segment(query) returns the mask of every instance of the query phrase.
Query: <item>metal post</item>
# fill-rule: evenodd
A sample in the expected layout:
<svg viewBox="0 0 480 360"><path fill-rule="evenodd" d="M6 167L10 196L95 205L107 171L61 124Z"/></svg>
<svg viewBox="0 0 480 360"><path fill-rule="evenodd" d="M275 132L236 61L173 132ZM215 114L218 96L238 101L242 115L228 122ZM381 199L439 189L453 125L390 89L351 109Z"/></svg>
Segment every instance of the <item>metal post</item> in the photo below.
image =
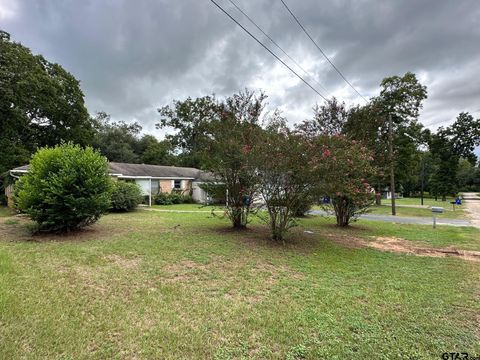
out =
<svg viewBox="0 0 480 360"><path fill-rule="evenodd" d="M393 128L392 117L390 113L389 116L389 142L390 164L390 189L391 195L392 215L394 216L396 215L395 196L395 189L394 168L393 146Z"/></svg>
<svg viewBox="0 0 480 360"><path fill-rule="evenodd" d="M436 226L436 213L433 213L433 227L435 230Z"/></svg>
<svg viewBox="0 0 480 360"><path fill-rule="evenodd" d="M149 207L153 206L152 205L152 181L150 177L149 182Z"/></svg>

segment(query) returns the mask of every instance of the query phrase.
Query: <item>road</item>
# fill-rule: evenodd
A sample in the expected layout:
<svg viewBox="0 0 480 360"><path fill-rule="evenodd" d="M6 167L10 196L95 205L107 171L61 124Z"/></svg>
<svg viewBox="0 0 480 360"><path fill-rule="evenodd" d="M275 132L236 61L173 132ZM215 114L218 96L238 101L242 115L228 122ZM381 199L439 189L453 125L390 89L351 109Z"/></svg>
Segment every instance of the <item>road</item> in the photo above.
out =
<svg viewBox="0 0 480 360"><path fill-rule="evenodd" d="M359 218L367 220L378 221L407 224L432 225L433 221L431 217L403 217L388 215L366 214L362 214ZM437 225L464 226L471 226L473 225L472 221L467 220L442 218L440 214L437 218ZM325 216L327 213L321 210L311 210L310 213L312 214ZM480 206L480 200L479 203Z"/></svg>
<svg viewBox="0 0 480 360"><path fill-rule="evenodd" d="M480 197L476 194L478 193L464 193L462 194L463 196L464 202L467 212L469 212L469 217L471 222L473 226L478 227L480 227Z"/></svg>

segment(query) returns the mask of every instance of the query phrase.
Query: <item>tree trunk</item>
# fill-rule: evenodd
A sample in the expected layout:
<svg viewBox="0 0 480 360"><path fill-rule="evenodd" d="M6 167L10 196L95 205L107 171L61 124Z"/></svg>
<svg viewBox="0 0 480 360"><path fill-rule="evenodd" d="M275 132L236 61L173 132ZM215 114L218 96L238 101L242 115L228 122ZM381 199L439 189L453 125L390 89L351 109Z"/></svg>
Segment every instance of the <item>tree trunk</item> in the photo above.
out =
<svg viewBox="0 0 480 360"><path fill-rule="evenodd" d="M235 229L242 229L246 228L246 225L243 220L243 211L237 211L239 212L235 212L232 217L232 224Z"/></svg>

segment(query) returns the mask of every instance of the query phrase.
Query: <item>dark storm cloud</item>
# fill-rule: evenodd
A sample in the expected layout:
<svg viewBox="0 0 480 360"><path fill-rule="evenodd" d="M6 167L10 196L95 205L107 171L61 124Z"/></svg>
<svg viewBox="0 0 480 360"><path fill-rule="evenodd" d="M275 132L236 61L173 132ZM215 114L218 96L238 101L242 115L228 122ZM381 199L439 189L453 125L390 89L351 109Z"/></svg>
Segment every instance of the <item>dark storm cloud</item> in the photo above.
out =
<svg viewBox="0 0 480 360"><path fill-rule="evenodd" d="M268 91L270 107L280 107L292 123L311 115L311 107L322 100L280 65L263 49L237 27L208 0L146 1L96 1L0 0L0 27L11 33L13 38L53 61L59 62L81 80L90 113L102 110L121 120L139 120L147 131L153 131L157 119L156 108L174 99L215 93L222 96L246 87L263 89ZM326 52L354 85L367 97L378 94L378 85L383 77L413 70L428 87L429 95L421 120L430 126L447 125L461 111L475 111L480 109L480 19L480 5L477 0L454 1L418 0L397 1L351 0L324 1L312 0L295 1L289 0L288 4ZM235 0L243 9L326 87L330 93L352 104L361 101L331 68L305 36L278 0ZM263 40L262 36L225 0L217 1ZM311 84L322 90L310 78Z"/></svg>

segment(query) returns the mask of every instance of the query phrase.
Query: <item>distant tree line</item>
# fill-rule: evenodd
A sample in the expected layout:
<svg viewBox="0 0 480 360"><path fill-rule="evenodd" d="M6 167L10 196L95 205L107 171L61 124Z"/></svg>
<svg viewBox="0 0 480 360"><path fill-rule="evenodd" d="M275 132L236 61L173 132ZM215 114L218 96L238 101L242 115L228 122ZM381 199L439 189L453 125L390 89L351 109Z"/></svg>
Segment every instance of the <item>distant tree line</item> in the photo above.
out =
<svg viewBox="0 0 480 360"><path fill-rule="evenodd" d="M294 178L276 173L280 169L294 168L305 161L318 172L305 174L306 178L320 176L320 170L349 178L353 172L362 173L361 169L350 163L359 154L357 161L372 157L372 167L361 178L378 192L390 186L389 168L393 164L396 187L408 195L419 193L423 181L424 190L435 196L442 197L455 194L460 190L480 190L480 171L474 150L480 143L480 121L467 112L459 114L453 125L438 129L435 133L426 128L417 120L428 91L412 73L385 78L380 85L380 93L364 105L348 108L345 103L333 98L323 104L314 106L312 117L290 129L279 111L264 112L266 94L244 91L220 100L213 95L174 101L158 110L157 129L166 129L168 133L163 140L143 133L139 123L114 122L107 113L88 115L79 81L61 66L50 62L40 55L33 55L28 48L11 40L8 33L0 31L0 168L2 192L8 178L5 174L9 169L28 163L31 156L38 148L68 142L96 148L111 161L198 167L222 174L223 181L231 180L229 198L231 217L238 226L246 225L250 209L243 206L245 200L258 190L244 184L261 184L265 179L278 180L277 184L270 182L271 189L262 188L264 199L272 195L271 218L277 217L278 190L289 186L308 189L305 193L312 193L312 182L301 184L292 182ZM343 185L342 195L359 189L356 180ZM348 167L335 166L333 159L342 158ZM307 159L300 158L313 149L318 152ZM358 150L356 155L347 151L348 147ZM318 194L333 191L323 188ZM257 169L255 173L244 172L253 168ZM357 188L347 189L353 182ZM306 199L296 198L295 203ZM281 226L289 227L288 221ZM393 136L389 133L391 123ZM388 151L391 142L393 151ZM335 151L335 156L326 156Z"/></svg>

